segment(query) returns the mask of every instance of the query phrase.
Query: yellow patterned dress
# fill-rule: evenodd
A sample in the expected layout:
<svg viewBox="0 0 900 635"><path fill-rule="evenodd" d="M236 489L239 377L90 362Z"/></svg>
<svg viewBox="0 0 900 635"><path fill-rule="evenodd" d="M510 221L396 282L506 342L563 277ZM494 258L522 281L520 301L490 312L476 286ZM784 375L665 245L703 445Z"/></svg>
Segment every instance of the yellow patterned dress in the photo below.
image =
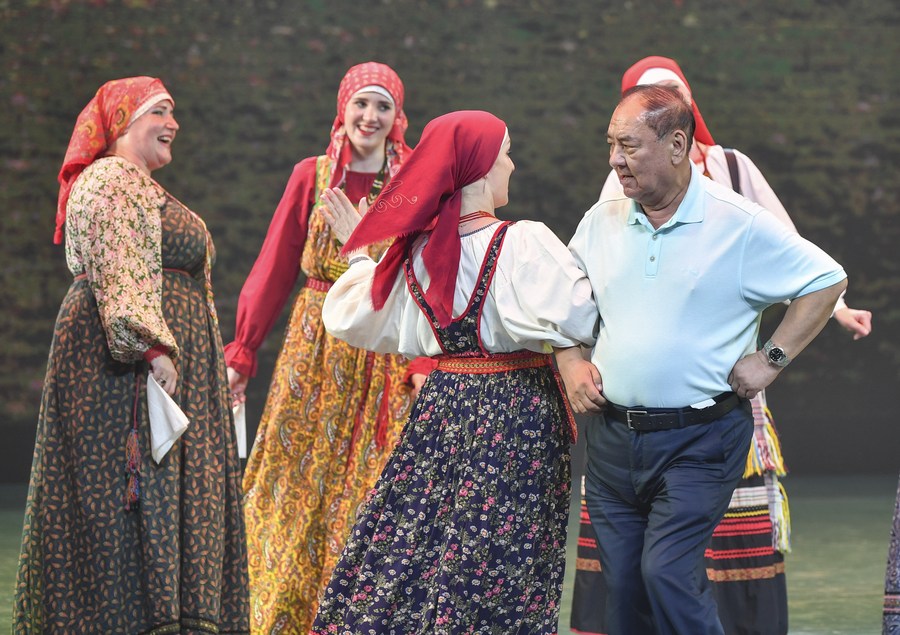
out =
<svg viewBox="0 0 900 635"><path fill-rule="evenodd" d="M317 609L319 594L329 580L361 503L381 472L405 422L411 402L410 393L402 380L407 363L403 357L371 353L351 347L327 334L320 318L326 291L347 266L316 204L310 213L308 235L301 258L301 268L308 281L295 300L244 479L245 505L251 585L251 625L253 634L307 634ZM328 185L329 167L327 157L319 157L316 164L316 196Z"/></svg>

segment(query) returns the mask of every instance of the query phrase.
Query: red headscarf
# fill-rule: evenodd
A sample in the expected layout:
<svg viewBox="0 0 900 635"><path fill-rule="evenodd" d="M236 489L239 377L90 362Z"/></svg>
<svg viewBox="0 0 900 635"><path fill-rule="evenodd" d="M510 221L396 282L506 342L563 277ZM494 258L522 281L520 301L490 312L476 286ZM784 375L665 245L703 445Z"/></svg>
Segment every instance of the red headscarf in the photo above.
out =
<svg viewBox="0 0 900 635"><path fill-rule="evenodd" d="M103 155L112 143L122 135L131 123L159 101L166 99L175 102L159 79L143 76L108 81L102 86L79 115L58 177L60 185L54 240L54 244L61 244L63 235L62 230L66 216L66 206L73 183L81 172L94 161Z"/></svg>
<svg viewBox="0 0 900 635"><path fill-rule="evenodd" d="M716 145L702 117L689 85L677 62L670 58L658 56L651 56L638 61L625 72L622 79L622 93L637 85L640 78L648 70L654 68L661 68L673 72L680 78L691 94L691 100L695 123L695 139L706 145Z"/></svg>
<svg viewBox="0 0 900 635"><path fill-rule="evenodd" d="M389 238L396 239L377 266L372 291L372 301L376 310L383 307L414 239L423 231L430 230L429 240L421 256L431 281L425 296L442 326L448 325L452 318L453 301L461 248L458 227L461 205L461 189L485 176L496 162L505 135L506 124L492 114L481 111L458 111L441 116L428 123L414 152L381 193L344 246L345 253Z"/></svg>
<svg viewBox="0 0 900 635"><path fill-rule="evenodd" d="M337 187L344 178L344 170L352 159L351 145L346 143L346 133L343 126L346 107L353 95L366 86L379 86L388 91L394 101L396 114L392 127L387 136L388 145L386 149L393 173L403 162L405 157L411 150L404 140L404 135L409 123L403 110L404 94L404 86L396 72L387 65L375 62L367 62L350 67L340 84L337 97L337 115L332 126L330 143L326 151L327 156L332 160L332 175L329 187Z"/></svg>

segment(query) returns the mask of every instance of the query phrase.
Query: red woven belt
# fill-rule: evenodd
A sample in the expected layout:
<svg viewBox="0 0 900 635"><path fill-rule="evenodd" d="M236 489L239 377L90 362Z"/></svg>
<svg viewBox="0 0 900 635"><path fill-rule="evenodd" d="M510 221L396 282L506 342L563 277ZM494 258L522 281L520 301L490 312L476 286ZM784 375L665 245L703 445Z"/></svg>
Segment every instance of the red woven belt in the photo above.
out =
<svg viewBox="0 0 900 635"><path fill-rule="evenodd" d="M322 292L326 292L333 286L333 282L326 281L314 278L307 278L305 283L305 287L318 291Z"/></svg>
<svg viewBox="0 0 900 635"><path fill-rule="evenodd" d="M525 351L526 352L507 353L476 357L437 357L437 370L465 374L486 374L497 373L520 369L551 366L551 359L549 355L542 354Z"/></svg>

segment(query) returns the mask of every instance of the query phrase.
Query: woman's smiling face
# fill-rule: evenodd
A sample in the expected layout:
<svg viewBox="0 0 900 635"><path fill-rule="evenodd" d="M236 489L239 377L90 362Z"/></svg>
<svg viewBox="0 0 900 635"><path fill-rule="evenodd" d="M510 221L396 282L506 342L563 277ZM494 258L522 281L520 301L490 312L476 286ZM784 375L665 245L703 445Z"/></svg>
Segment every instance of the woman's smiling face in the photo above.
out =
<svg viewBox="0 0 900 635"><path fill-rule="evenodd" d="M116 153L124 156L149 173L168 164L172 159L171 145L180 127L174 117L174 104L168 100L161 100L155 104L145 113L132 122L125 132L116 142Z"/></svg>
<svg viewBox="0 0 900 635"><path fill-rule="evenodd" d="M386 139L393 126L396 115L395 105L385 96L375 92L361 92L354 95L347 104L344 114L344 128L348 139L352 145L355 153L363 157L369 156L376 152L383 152Z"/></svg>

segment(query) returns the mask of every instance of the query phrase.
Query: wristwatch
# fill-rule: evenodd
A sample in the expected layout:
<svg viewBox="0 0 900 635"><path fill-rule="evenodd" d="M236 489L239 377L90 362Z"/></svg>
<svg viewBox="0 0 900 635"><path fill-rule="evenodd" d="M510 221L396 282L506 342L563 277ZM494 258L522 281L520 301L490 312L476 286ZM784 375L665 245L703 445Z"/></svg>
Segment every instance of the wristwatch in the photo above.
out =
<svg viewBox="0 0 900 635"><path fill-rule="evenodd" d="M782 368L786 367L791 362L791 358L787 356L784 350L780 347L774 344L770 338L763 346L763 351L769 363L775 366Z"/></svg>

